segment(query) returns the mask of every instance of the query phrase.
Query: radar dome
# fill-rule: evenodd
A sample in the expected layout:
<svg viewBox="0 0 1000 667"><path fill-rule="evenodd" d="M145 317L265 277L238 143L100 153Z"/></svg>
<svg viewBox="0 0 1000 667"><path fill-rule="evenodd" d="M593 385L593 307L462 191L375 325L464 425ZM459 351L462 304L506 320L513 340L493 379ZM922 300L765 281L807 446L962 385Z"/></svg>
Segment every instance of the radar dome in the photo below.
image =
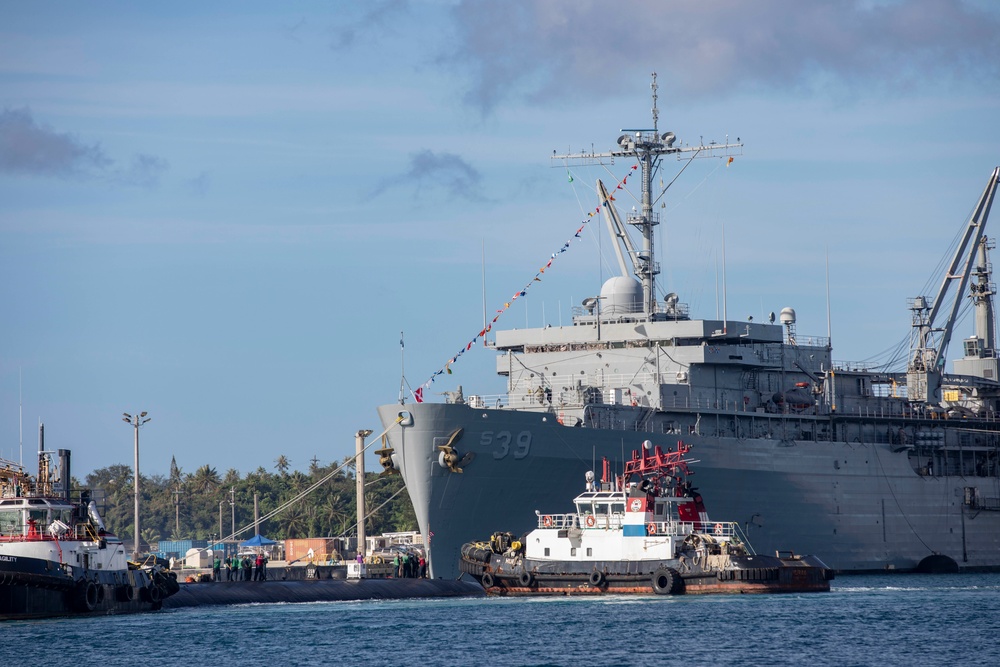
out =
<svg viewBox="0 0 1000 667"><path fill-rule="evenodd" d="M781 310L779 316L781 324L794 324L796 321L796 314L794 309L790 307L786 307Z"/></svg>
<svg viewBox="0 0 1000 667"><path fill-rule="evenodd" d="M601 292L602 303L600 307L602 315L627 314L642 311L643 296L642 287L639 282L631 278L623 276L617 276L606 281L602 287Z"/></svg>

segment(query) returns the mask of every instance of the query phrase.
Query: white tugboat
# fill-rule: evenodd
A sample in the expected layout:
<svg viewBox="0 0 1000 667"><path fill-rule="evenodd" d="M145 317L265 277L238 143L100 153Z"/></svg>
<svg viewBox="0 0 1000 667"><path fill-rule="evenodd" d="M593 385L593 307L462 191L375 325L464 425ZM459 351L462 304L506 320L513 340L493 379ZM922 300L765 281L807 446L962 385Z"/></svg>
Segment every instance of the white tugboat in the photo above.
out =
<svg viewBox="0 0 1000 667"><path fill-rule="evenodd" d="M647 440L626 464L624 474L611 481L606 459L601 482L595 482L593 471L586 474L586 490L574 499L575 512L537 515L537 527L520 540L510 533L494 533L489 542L465 543L459 569L477 578L490 595L648 594L767 593L828 591L834 573L817 557L781 552L772 556L755 553L737 523L710 521L701 497L689 481L689 446L679 441L676 451L664 452Z"/></svg>
<svg viewBox="0 0 1000 667"><path fill-rule="evenodd" d="M129 562L121 539L107 531L96 506L85 489L78 503L70 501L70 451L59 450L59 475L54 474L51 452L43 450L39 454L38 476L33 478L18 464L0 458L0 620L49 617L62 615L128 613L159 609L164 599L179 590L175 575L159 566L141 567ZM62 487L61 495L54 492L57 484Z"/></svg>

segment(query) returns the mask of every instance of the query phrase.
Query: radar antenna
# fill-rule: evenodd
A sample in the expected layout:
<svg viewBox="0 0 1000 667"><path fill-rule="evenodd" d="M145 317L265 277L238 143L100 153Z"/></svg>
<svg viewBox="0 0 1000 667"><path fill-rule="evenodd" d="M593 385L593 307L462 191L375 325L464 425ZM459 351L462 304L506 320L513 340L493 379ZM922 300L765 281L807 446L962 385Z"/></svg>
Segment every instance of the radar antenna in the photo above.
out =
<svg viewBox="0 0 1000 667"><path fill-rule="evenodd" d="M727 157L742 154L742 143L720 143L711 142L707 145L700 141L697 146L675 145L676 138L673 132L666 132L661 135L658 130L658 85L653 71L651 84L653 129L621 129L622 134L618 139L618 149L600 153L594 151L552 155L552 160L559 160L563 164L588 165L614 165L614 158L634 158L640 163L642 183L641 211L628 214L626 222L638 229L642 235L643 242L641 251L635 253L635 275L641 280L643 289L643 314L651 320L657 311L655 284L655 276L661 272L654 254L653 230L659 223L659 215L653 212L652 189L652 177L664 156L673 155L680 159L685 155L689 161L696 158Z"/></svg>

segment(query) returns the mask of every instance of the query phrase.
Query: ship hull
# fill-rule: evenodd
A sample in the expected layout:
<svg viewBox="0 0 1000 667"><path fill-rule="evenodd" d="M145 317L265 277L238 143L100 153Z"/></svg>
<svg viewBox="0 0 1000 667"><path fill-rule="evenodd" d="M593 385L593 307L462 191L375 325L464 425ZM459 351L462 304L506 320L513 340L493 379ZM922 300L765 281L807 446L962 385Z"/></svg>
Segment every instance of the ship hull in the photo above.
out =
<svg viewBox="0 0 1000 667"><path fill-rule="evenodd" d="M1000 569L1000 512L972 512L962 503L968 480L959 476L918 475L905 454L883 443L805 441L789 439L711 437L692 433L682 435L698 463L694 484L711 502L711 513L738 519L760 554L783 549L819 555L834 571L851 572L916 569L929 557L950 559L963 569ZM681 436L608 429L563 426L552 412L472 408L466 404L420 404L380 406L380 419L388 428L404 410L411 423L390 428L388 438L411 498L428 549L432 577L459 577L460 547L485 526L508 529L519 534L534 528L534 510L546 508L551 511L576 494L587 470L598 470L602 457L616 463L615 470L645 438L665 447L673 445ZM461 434L451 442L463 462L459 474L439 464L440 448L461 428Z"/></svg>

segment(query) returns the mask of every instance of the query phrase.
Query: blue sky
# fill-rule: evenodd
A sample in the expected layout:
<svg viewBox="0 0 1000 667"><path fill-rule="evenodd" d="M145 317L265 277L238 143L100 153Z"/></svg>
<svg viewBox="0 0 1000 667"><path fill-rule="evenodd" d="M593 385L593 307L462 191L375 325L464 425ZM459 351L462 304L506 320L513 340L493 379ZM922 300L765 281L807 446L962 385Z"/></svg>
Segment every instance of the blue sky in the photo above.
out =
<svg viewBox="0 0 1000 667"><path fill-rule="evenodd" d="M77 474L132 459L132 435L120 413L147 410L153 418L141 435L145 474L166 474L172 455L188 473L204 463L247 472L285 454L298 469L350 455L356 429L380 429L374 407L397 399L400 383L400 331L405 331L405 376L415 388L476 335L482 323L484 246L487 308L491 314L563 244L595 204L592 181L609 173L574 167L574 181L548 158L554 150L609 149L623 127L648 126L650 72L658 72L660 124L687 143L740 137L747 147L730 168L699 160L669 192L659 240L662 291L676 291L696 316L715 317L723 223L725 227L728 313L734 320L795 306L800 335L827 335L825 259L829 255L834 358L865 360L904 339L910 330L906 299L924 292L949 242L963 225L1000 153L1000 7L985 0L818 1L799 5L776 0L701 2L492 1L215 3L3 3L0 14L0 457L19 457L19 399L30 468L39 418L46 423L47 446L73 449ZM593 225L497 326L569 323L570 307L597 291L615 261ZM466 393L501 393L492 354L476 346L430 394L462 385Z"/></svg>

